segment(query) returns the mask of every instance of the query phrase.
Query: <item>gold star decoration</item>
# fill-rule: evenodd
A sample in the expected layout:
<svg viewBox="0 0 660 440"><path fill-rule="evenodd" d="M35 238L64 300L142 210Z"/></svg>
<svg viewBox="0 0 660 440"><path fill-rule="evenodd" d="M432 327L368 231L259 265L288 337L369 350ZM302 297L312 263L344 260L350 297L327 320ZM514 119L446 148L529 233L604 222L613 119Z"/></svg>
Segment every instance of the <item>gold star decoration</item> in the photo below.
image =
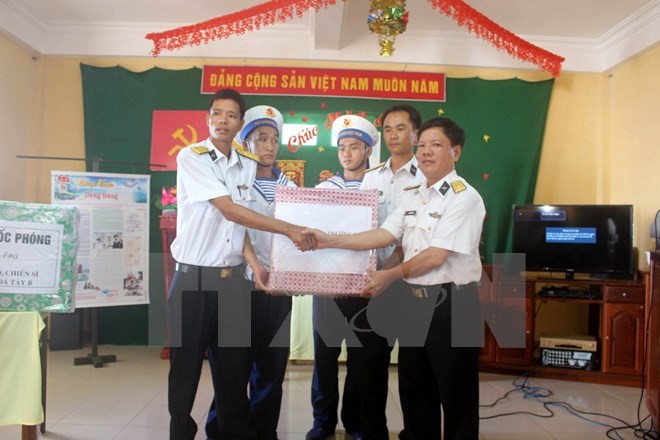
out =
<svg viewBox="0 0 660 440"><path fill-rule="evenodd" d="M438 116L441 116L445 114L444 110L443 109L439 109L437 110Z"/></svg>
<svg viewBox="0 0 660 440"><path fill-rule="evenodd" d="M321 153L325 151L325 147L323 146L319 146L318 149L319 152Z"/></svg>
<svg viewBox="0 0 660 440"><path fill-rule="evenodd" d="M483 138L485 142L489 142L490 136L487 134L486 133L483 137Z"/></svg>

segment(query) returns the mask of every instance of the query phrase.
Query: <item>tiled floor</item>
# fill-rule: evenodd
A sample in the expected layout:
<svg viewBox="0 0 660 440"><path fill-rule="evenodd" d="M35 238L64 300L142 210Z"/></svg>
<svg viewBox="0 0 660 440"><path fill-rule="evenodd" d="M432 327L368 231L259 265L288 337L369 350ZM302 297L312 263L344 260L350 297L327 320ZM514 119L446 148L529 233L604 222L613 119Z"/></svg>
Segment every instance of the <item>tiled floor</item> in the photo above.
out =
<svg viewBox="0 0 660 440"><path fill-rule="evenodd" d="M73 365L74 357L83 356L88 350L49 352L48 365L47 430L42 438L57 440L163 440L168 438L168 416L166 403L168 362L159 358L159 347L100 346L98 354L116 354L119 361L100 368ZM607 439L608 426L618 427L637 424L641 390L633 388L541 379L524 380L513 376L482 374L480 390L482 406L498 402L494 407L481 407L480 439L496 440L578 440ZM286 376L283 407L279 428L280 440L302 440L306 431L311 427L312 419L309 400L311 373L311 365L291 365ZM390 376L390 395L387 412L391 439L395 439L402 426L401 408L398 401L396 368L392 368ZM198 422L203 422L213 392L208 370L205 366L193 414ZM631 429L623 429L609 435L613 439L659 438L655 433L645 437ZM20 440L20 426L0 426L0 440ZM648 414L643 402L640 409L642 419ZM340 426L336 439L344 439ZM200 432L196 439L205 439ZM571 414L569 405L575 409Z"/></svg>

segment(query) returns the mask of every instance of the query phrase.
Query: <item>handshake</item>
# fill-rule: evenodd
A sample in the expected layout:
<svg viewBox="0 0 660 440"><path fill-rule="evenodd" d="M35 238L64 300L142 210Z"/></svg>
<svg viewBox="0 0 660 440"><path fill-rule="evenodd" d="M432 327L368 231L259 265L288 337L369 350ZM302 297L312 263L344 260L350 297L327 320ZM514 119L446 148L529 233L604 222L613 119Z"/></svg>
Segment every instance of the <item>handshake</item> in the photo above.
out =
<svg viewBox="0 0 660 440"><path fill-rule="evenodd" d="M289 239L291 239L299 251L312 251L318 249L322 249L332 247L328 245L328 239L329 235L318 229L301 227L302 226L293 226L292 231L287 235Z"/></svg>

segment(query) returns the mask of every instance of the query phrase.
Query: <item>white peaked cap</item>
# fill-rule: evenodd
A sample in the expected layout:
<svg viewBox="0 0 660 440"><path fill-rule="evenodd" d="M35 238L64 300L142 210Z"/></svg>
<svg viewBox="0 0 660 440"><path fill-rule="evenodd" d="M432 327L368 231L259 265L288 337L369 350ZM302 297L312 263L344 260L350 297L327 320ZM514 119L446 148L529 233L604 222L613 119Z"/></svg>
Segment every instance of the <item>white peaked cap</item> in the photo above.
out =
<svg viewBox="0 0 660 440"><path fill-rule="evenodd" d="M283 124L283 116L277 109L271 106L264 105L260 105L251 108L246 111L244 118L244 124L237 137L239 142L242 143L253 130L261 126L268 126L274 128L280 136Z"/></svg>
<svg viewBox="0 0 660 440"><path fill-rule="evenodd" d="M346 138L354 138L363 141L370 147L377 143L378 139L378 132L375 126L365 118L355 115L343 115L335 120L332 125L332 139L336 139L336 143L338 144L339 140Z"/></svg>

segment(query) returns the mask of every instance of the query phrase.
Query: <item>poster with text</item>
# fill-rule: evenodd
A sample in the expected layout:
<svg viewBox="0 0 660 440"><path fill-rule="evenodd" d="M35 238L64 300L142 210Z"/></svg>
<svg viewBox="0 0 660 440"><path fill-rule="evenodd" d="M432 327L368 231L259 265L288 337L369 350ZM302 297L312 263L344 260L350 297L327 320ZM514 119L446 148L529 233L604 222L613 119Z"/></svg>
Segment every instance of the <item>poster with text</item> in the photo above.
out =
<svg viewBox="0 0 660 440"><path fill-rule="evenodd" d="M77 206L80 211L79 246L77 262L77 282L75 292L76 308L145 304L149 302L148 289L149 199L150 176L122 174L51 171L51 203L56 204L68 204Z"/></svg>
<svg viewBox="0 0 660 440"><path fill-rule="evenodd" d="M76 256L78 239L79 211L75 206L59 206L8 201L0 201L0 311L29 311L72 312L74 308L74 289L77 277L76 266Z"/></svg>

